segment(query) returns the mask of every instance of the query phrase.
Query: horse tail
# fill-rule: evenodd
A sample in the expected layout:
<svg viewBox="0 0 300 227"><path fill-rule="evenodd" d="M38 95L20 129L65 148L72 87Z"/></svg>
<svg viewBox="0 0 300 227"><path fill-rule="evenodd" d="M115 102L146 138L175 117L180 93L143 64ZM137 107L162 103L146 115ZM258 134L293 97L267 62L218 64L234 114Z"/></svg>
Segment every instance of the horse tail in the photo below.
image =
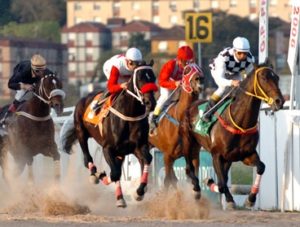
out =
<svg viewBox="0 0 300 227"><path fill-rule="evenodd" d="M67 119L64 123L60 131L60 140L61 150L66 153L70 154L71 153L71 149L73 145L76 141L77 140L75 128L74 119L74 113L72 113Z"/></svg>

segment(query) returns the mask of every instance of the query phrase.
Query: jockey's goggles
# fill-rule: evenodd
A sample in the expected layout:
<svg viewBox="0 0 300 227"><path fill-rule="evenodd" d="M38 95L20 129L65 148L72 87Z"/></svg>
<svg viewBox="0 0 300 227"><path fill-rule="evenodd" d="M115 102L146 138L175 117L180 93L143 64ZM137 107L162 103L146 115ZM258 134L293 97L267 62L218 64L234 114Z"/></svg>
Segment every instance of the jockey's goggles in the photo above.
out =
<svg viewBox="0 0 300 227"><path fill-rule="evenodd" d="M33 69L34 74L38 75L42 75L43 74L45 70L43 69Z"/></svg>

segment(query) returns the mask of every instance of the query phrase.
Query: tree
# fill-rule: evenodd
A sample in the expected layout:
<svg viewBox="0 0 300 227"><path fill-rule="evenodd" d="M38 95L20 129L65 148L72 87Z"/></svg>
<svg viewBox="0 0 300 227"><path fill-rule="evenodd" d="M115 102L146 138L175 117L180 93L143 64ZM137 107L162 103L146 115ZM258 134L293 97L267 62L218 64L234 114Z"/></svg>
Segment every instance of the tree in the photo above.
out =
<svg viewBox="0 0 300 227"><path fill-rule="evenodd" d="M0 10L0 26L4 25L12 20L13 20L14 16L13 15L10 11L10 9L11 1L9 0L0 0L0 7L1 5Z"/></svg>
<svg viewBox="0 0 300 227"><path fill-rule="evenodd" d="M141 50L144 56L145 55L151 52L151 44L150 40L145 40L145 34L141 33L135 33L130 36L128 47L135 47Z"/></svg>
<svg viewBox="0 0 300 227"><path fill-rule="evenodd" d="M17 22L26 23L38 21L47 21L49 20L54 21L58 21L60 25L64 25L65 23L66 18L65 11L65 5L66 5L65 1L61 0L29 0L23 1L17 0L13 0L11 4L11 11L17 18Z"/></svg>

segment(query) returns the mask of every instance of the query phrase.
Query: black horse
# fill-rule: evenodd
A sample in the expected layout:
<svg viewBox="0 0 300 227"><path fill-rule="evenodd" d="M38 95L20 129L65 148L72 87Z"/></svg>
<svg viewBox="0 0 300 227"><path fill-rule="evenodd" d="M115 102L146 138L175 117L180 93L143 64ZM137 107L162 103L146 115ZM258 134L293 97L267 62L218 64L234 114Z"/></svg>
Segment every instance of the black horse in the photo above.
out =
<svg viewBox="0 0 300 227"><path fill-rule="evenodd" d="M140 184L137 190L137 200L142 200L144 195L148 179L148 169L153 157L149 152L148 137L149 126L148 121L148 113L153 110L156 103L154 96L154 91L158 90L155 84L155 76L152 69L153 61L149 64L143 63L144 64L135 69L134 74L128 82L128 89L123 91L119 94L115 98L112 104L108 109L108 114L103 120L102 124L94 124L87 122L84 118L87 108L89 108L96 95L95 93L90 94L79 101L76 106L74 114L74 127L69 127L66 132L61 133L66 141L62 141L63 147L66 152L69 152L72 144L78 139L83 152L85 167L89 169L91 175L94 179L94 183L98 183L98 176L102 182L107 185L112 182L116 182L116 198L118 207L126 207L126 203L123 197L120 181L122 164L126 155L133 153L137 158L141 165L142 175ZM110 167L111 171L110 176L106 176L105 172L101 173L99 177L97 173L97 169L90 154L87 141L90 137L94 138L102 147L104 156L106 161Z"/></svg>
<svg viewBox="0 0 300 227"><path fill-rule="evenodd" d="M55 140L55 132L54 123L50 115L51 107L59 114L63 112L63 101L65 94L62 88L62 84L58 77L53 74L44 76L34 87L34 89L31 93L33 97L27 101L20 104L16 112L7 118L6 121L7 134L0 136L0 166L2 166L4 176L6 179L6 170L5 166L7 154L7 150L12 155L16 164L16 168L14 170L14 175L18 176L22 173L26 165L28 166L30 180L32 177L32 169L33 157L38 154L42 154L46 156L52 157L55 162L55 176L58 180L60 172L60 157ZM3 117L9 106L4 106L1 112L0 116Z"/></svg>

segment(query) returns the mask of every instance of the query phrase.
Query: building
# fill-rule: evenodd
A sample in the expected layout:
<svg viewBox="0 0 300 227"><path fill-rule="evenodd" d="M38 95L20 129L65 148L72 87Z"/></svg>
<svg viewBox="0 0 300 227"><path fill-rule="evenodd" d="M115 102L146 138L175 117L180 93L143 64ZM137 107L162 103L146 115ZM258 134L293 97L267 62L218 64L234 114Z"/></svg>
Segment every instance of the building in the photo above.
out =
<svg viewBox="0 0 300 227"><path fill-rule="evenodd" d="M2 99L10 99L12 90L8 89L8 79L12 76L15 65L21 61L26 59L30 59L34 54L40 54L45 57L47 63L47 67L57 74L64 83L67 78L67 47L63 44L47 42L38 40L27 40L19 38L6 38L2 37L0 40L0 93Z"/></svg>
<svg viewBox="0 0 300 227"><path fill-rule="evenodd" d="M160 27L150 22L146 21L139 20L137 21L132 21L126 24L125 23L120 26L111 28L112 32L112 38L113 36L112 43L112 47L119 50L126 51L128 48L129 44L129 40L132 35L140 33L144 34L144 39L147 40L151 40L153 36L159 34L162 30Z"/></svg>
<svg viewBox="0 0 300 227"><path fill-rule="evenodd" d="M77 84L78 83L87 83L91 81L94 75L95 69L98 63L99 58L104 51L111 49L111 30L101 23L91 22L84 22L86 23L81 23L68 28L67 27L63 28L62 33L62 43L67 45L68 49L68 73L69 83Z"/></svg>
<svg viewBox="0 0 300 227"><path fill-rule="evenodd" d="M67 27L71 27L82 22L100 22L106 24L109 18L125 18L125 20L129 22L135 20L143 20L151 22L165 28L169 28L175 25L184 25L184 17L183 12L193 10L206 10L225 11L229 14L233 14L243 17L248 17L252 20L258 18L260 10L259 4L260 0L188 0L67 0ZM269 0L269 17L278 17L285 21L290 22L291 6L292 0Z"/></svg>

